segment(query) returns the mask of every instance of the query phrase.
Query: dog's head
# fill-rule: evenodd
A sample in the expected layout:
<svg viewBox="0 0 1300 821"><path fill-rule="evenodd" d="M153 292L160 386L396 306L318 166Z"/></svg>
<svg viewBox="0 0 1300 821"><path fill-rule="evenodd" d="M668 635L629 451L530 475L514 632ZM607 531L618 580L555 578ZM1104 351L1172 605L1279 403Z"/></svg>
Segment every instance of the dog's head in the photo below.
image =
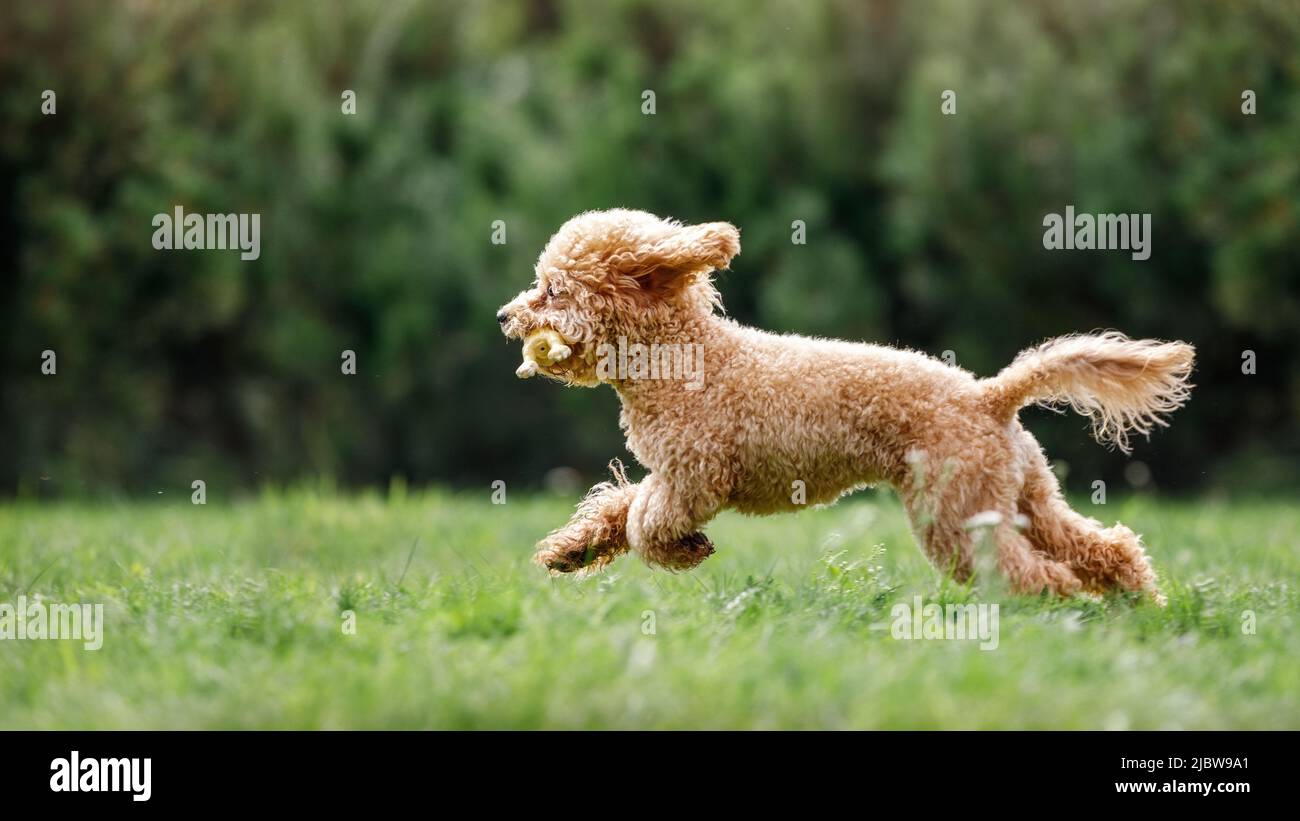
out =
<svg viewBox="0 0 1300 821"><path fill-rule="evenodd" d="M739 232L733 225L719 222L688 226L641 211L619 209L584 213L567 221L549 241L536 262L534 284L501 308L496 316L507 338L522 338L538 328L553 328L574 350L561 368L542 368L541 372L570 383L590 386L598 383L591 353L602 343L615 344L621 335L632 341L649 341L672 335L691 318L710 315L721 302L708 274L727 266L740 249Z"/></svg>

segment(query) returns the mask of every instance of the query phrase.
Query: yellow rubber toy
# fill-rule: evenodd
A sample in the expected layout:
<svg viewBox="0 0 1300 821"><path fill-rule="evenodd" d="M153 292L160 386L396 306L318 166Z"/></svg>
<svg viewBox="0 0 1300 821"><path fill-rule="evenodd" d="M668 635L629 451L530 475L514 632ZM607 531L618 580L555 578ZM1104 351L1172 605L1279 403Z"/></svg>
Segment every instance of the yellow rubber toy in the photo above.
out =
<svg viewBox="0 0 1300 821"><path fill-rule="evenodd" d="M539 369L562 361L571 355L571 349L557 332L551 329L543 328L533 332L525 338L523 348L523 362L516 371L516 375L521 378L533 377Z"/></svg>

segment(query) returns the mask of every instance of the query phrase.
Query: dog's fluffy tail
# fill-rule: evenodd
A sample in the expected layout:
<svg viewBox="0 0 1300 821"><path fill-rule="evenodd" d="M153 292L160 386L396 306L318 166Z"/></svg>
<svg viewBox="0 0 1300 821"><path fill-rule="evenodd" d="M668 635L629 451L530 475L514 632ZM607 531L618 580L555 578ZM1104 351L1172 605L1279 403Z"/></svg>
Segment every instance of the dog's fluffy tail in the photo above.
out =
<svg viewBox="0 0 1300 821"><path fill-rule="evenodd" d="M1163 417L1177 409L1189 398L1191 386L1187 381L1193 367L1195 349L1189 343L1152 340L1134 340L1114 330L1098 334L1063 336L1022 352L997 376L979 383L990 411L1000 418L1010 418L1021 408L1032 403L1057 408L1066 406L1091 419L1093 437L1102 444L1110 443L1127 453L1129 432L1148 435L1154 427L1168 425Z"/></svg>

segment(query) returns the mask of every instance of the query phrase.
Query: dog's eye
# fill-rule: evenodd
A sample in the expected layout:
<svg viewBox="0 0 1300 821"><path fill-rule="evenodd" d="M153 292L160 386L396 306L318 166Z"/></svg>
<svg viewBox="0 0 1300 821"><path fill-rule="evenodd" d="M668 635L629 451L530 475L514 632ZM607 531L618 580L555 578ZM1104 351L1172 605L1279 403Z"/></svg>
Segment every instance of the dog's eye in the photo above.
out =
<svg viewBox="0 0 1300 821"><path fill-rule="evenodd" d="M546 292L548 298L553 299L557 297L557 293L554 286L548 286Z"/></svg>

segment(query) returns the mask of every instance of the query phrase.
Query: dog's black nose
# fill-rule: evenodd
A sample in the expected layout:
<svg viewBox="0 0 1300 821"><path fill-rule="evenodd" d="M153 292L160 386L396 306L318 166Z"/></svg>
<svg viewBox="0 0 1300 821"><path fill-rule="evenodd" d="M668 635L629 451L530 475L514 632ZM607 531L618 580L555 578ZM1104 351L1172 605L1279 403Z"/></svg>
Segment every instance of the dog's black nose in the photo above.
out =
<svg viewBox="0 0 1300 821"><path fill-rule="evenodd" d="M502 310L495 315L497 319L500 324L504 324L508 319L509 317L506 311Z"/></svg>

